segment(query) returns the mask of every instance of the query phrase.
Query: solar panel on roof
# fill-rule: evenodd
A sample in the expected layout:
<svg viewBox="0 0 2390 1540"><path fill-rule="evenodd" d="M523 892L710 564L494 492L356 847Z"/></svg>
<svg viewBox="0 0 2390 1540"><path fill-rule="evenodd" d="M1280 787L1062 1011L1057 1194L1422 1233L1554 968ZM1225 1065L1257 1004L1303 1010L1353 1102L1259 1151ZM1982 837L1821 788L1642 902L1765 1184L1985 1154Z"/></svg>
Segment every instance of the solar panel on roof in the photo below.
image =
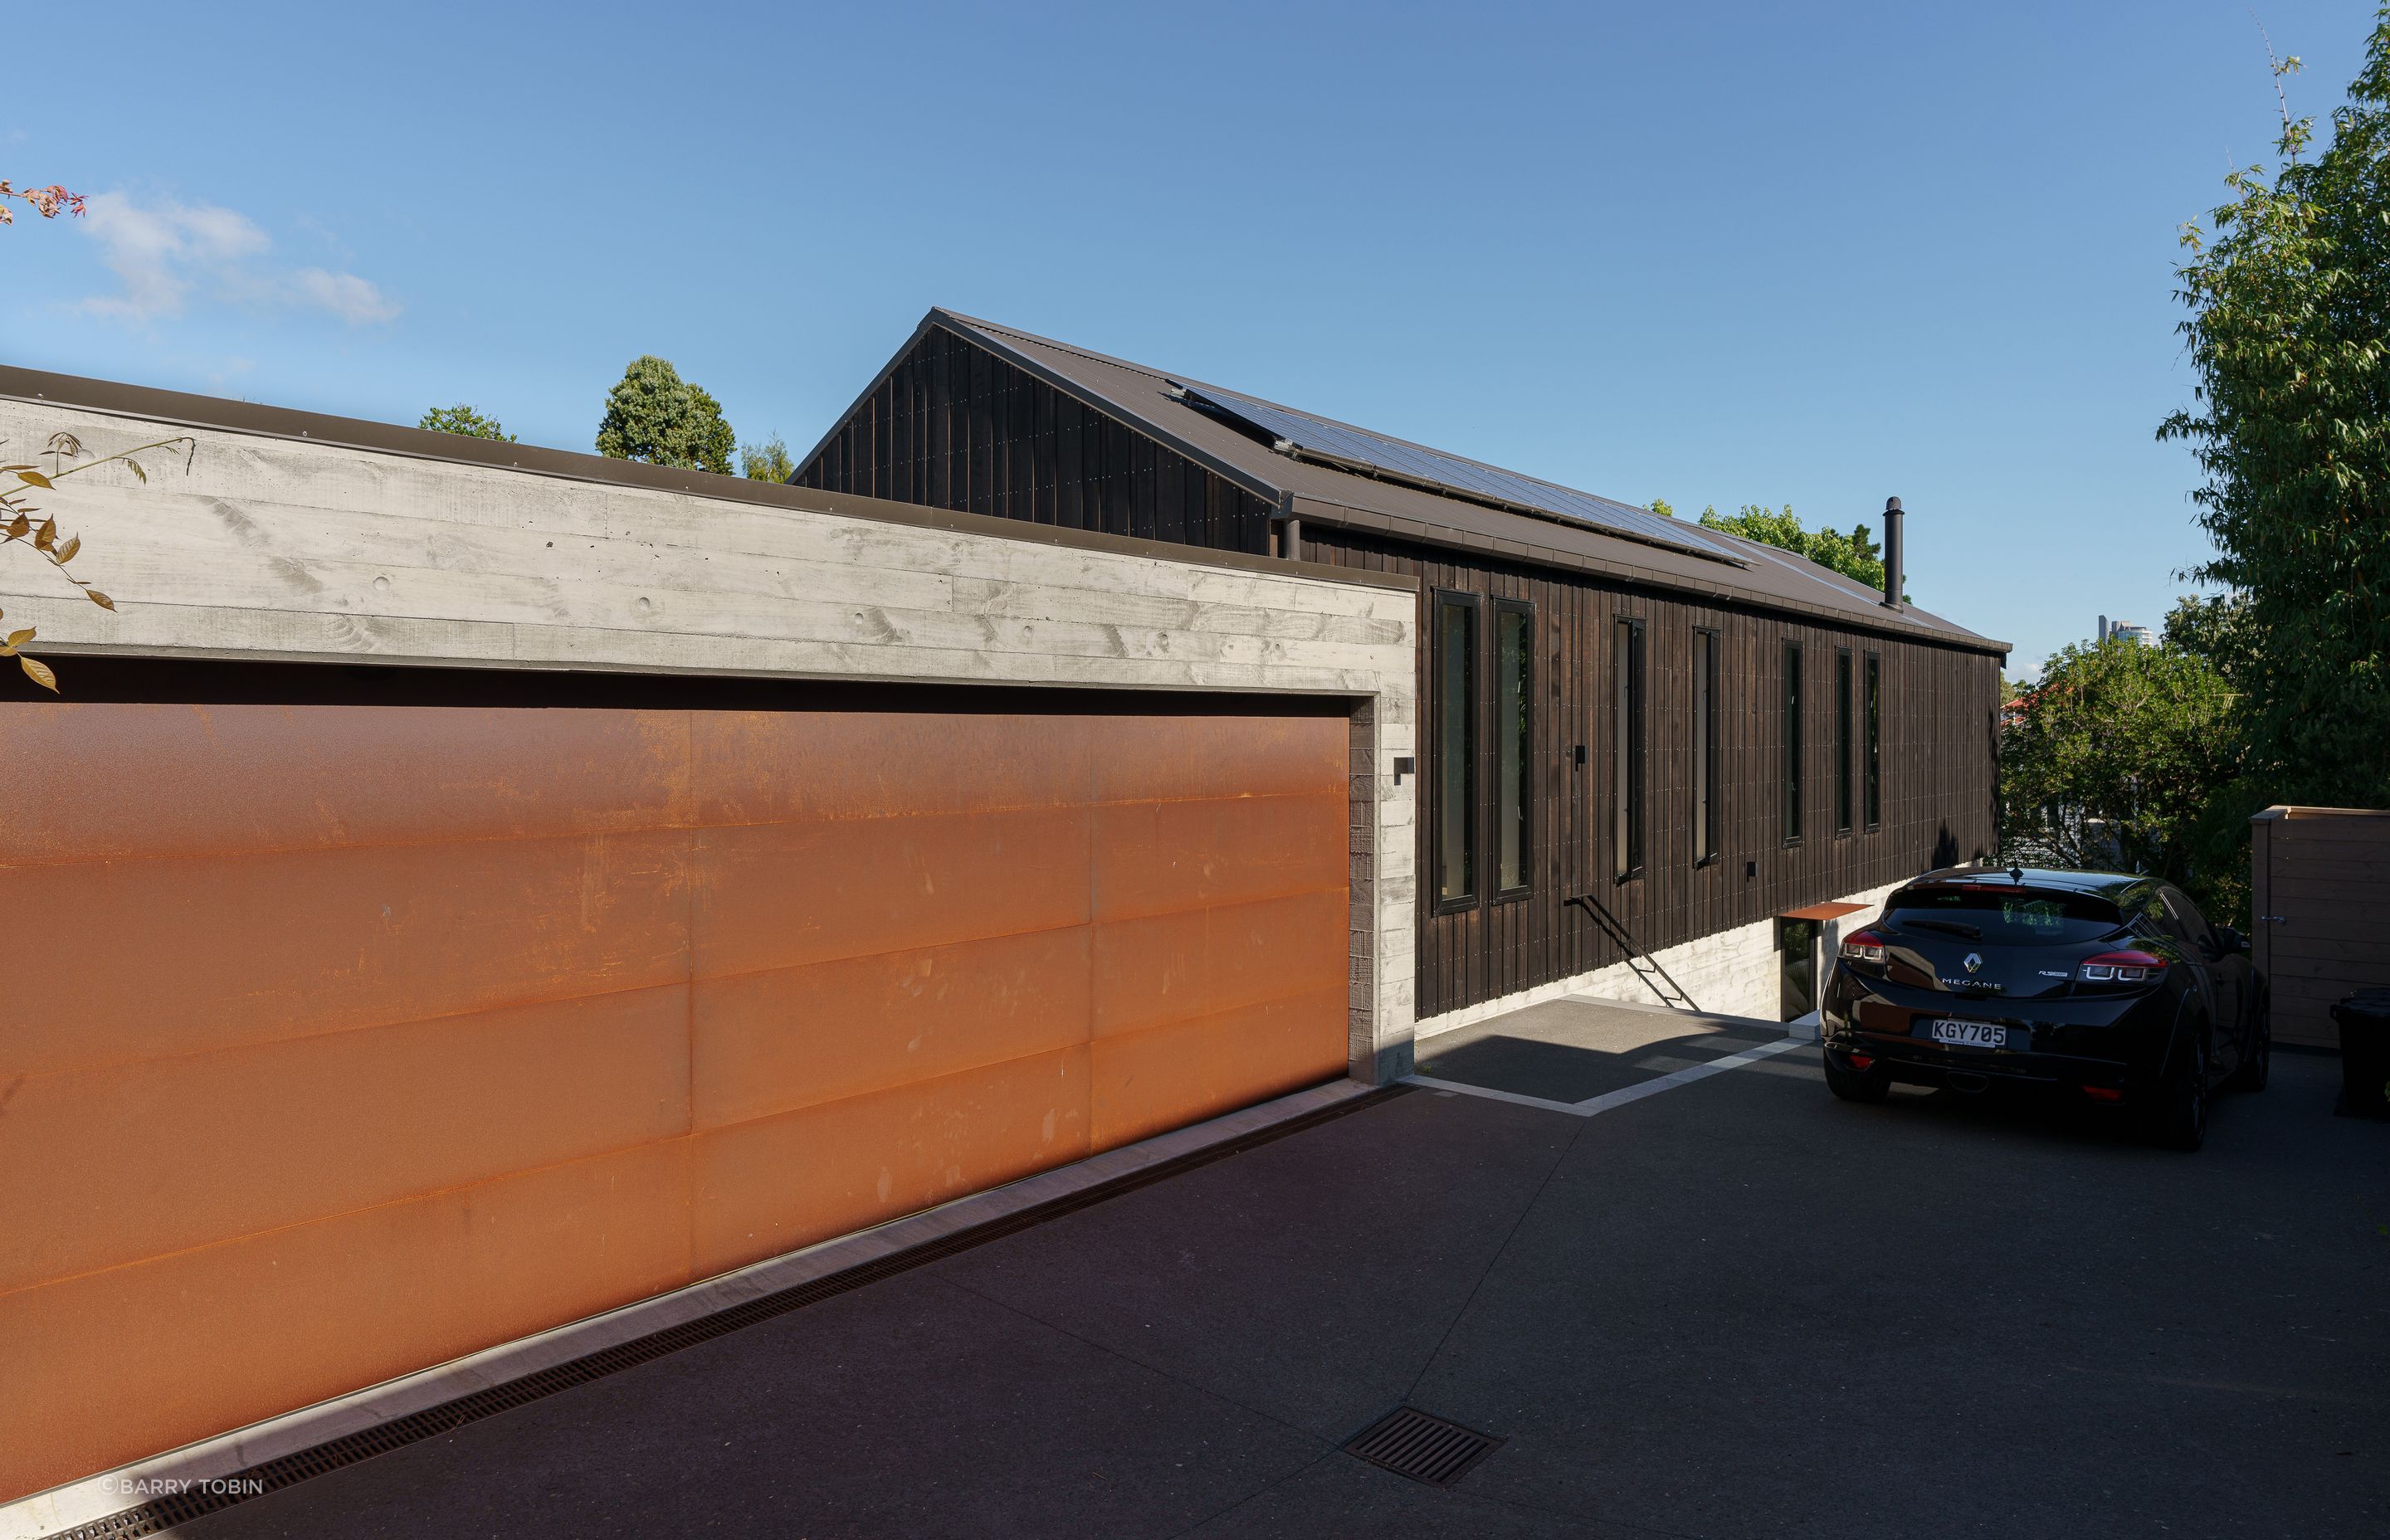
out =
<svg viewBox="0 0 2390 1540"><path fill-rule="evenodd" d="M1215 388L1176 385L1176 391L1265 433L1297 454L1373 468L1480 500L1535 510L1637 540L1741 566L1749 565L1733 548L1699 529L1635 507L1385 437Z"/></svg>

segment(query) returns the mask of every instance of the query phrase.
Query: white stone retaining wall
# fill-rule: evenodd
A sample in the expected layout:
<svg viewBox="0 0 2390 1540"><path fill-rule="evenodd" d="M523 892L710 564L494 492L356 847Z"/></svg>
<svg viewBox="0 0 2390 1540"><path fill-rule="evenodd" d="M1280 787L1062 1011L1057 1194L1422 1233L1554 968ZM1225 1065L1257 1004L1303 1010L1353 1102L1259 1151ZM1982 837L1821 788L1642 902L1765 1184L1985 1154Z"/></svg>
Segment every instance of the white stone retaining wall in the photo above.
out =
<svg viewBox="0 0 2390 1540"><path fill-rule="evenodd" d="M1770 1020L1780 1020L1780 961L1776 946L1775 920L1772 917L1665 948L1652 956L1703 1012ZM1641 1004L1658 1004L1658 995L1624 962L1419 1021L1416 1035L1424 1038L1535 1004L1569 995L1586 995ZM1863 905L1857 913L1822 924L1818 956L1821 970L1830 965L1844 933L1860 928L1881 912L1882 903L1898 882L1844 896L1836 902Z"/></svg>

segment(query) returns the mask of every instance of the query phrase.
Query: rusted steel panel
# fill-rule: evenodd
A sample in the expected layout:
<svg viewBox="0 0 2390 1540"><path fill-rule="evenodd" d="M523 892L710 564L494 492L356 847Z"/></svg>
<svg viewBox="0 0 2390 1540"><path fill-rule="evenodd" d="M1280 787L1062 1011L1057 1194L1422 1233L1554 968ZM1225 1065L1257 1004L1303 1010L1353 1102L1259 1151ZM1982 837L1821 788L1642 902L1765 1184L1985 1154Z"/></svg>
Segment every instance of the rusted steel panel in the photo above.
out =
<svg viewBox="0 0 2390 1540"><path fill-rule="evenodd" d="M1074 926L823 962L803 967L700 980L695 985L692 1125L701 1131L1082 1044L1089 1036L1090 927Z"/></svg>
<svg viewBox="0 0 2390 1540"><path fill-rule="evenodd" d="M225 1241L0 1296L0 1363L6 1366L7 1394L0 1396L0 1492L14 1496L674 1288L689 1279L687 1143L677 1138Z"/></svg>
<svg viewBox="0 0 2390 1540"><path fill-rule="evenodd" d="M1088 1152L1088 1048L1081 1045L701 1133L693 1144L694 1267L697 1277L719 1272L1081 1158Z"/></svg>
<svg viewBox="0 0 2390 1540"><path fill-rule="evenodd" d="M1095 800L1101 802L1175 801L1313 794L1342 783L1349 745L1340 720L1335 732L1324 731L1319 719L1240 716L1153 716L1117 714L1089 721Z"/></svg>
<svg viewBox="0 0 2390 1540"><path fill-rule="evenodd" d="M70 966L18 969L1 997L0 1243L0 1495L30 1491L1343 1072L1349 916L1347 723L1334 716L416 707L0 705L0 750L33 793L0 837L0 901L75 943Z"/></svg>
<svg viewBox="0 0 2390 1540"><path fill-rule="evenodd" d="M667 985L24 1078L0 1121L0 1295L13 1289L680 1135L687 1121L688 985Z"/></svg>
<svg viewBox="0 0 2390 1540"><path fill-rule="evenodd" d="M675 712L447 707L84 704L0 705L0 782L13 789L8 816L0 820L0 864L143 858L475 840L520 840L681 827L689 822L689 713Z"/></svg>
<svg viewBox="0 0 2390 1540"><path fill-rule="evenodd" d="M1090 800L1092 738L1103 720L1065 714L1030 716L945 712L697 712L690 733L698 823L719 826L1077 806Z"/></svg>
<svg viewBox="0 0 2390 1540"><path fill-rule="evenodd" d="M1331 789L1303 796L1108 804L1096 812L1095 914L1104 919L1345 887L1349 879L1348 796L1340 764Z"/></svg>
<svg viewBox="0 0 2390 1540"><path fill-rule="evenodd" d="M713 977L1022 931L1080 925L1087 920L1088 810L1072 808L757 825L699 831L694 960L698 977Z"/></svg>
<svg viewBox="0 0 2390 1540"><path fill-rule="evenodd" d="M1096 928L1092 1031L1099 1037L1292 995L1335 989L1346 976L1350 916L1346 894L1341 887L1238 905L1189 909L1101 923Z"/></svg>
<svg viewBox="0 0 2390 1540"><path fill-rule="evenodd" d="M1092 1045L1092 1147L1098 1150L1110 1149L1268 1097L1332 1079L1343 1062L1345 993L1339 989L1171 1022L1141 1031L1099 1038Z"/></svg>
<svg viewBox="0 0 2390 1540"><path fill-rule="evenodd" d="M199 858L39 865L0 871L12 911L40 916L48 933L76 939L81 966L13 969L0 1007L6 1072L40 1073L216 1049L537 1001L686 981L688 833L658 830L615 835L222 854Z"/></svg>

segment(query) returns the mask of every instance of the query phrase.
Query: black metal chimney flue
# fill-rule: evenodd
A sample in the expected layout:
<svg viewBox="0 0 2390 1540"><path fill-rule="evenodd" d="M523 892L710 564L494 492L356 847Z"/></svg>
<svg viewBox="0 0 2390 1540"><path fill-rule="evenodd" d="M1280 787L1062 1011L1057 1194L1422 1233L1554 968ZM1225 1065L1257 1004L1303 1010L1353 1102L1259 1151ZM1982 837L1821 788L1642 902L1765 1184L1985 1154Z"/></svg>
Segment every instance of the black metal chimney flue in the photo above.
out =
<svg viewBox="0 0 2390 1540"><path fill-rule="evenodd" d="M1887 499L1884 513L1884 530L1882 551L1885 577L1883 605L1895 609L1901 609L1904 585L1902 526L1903 511L1900 497L1893 496Z"/></svg>

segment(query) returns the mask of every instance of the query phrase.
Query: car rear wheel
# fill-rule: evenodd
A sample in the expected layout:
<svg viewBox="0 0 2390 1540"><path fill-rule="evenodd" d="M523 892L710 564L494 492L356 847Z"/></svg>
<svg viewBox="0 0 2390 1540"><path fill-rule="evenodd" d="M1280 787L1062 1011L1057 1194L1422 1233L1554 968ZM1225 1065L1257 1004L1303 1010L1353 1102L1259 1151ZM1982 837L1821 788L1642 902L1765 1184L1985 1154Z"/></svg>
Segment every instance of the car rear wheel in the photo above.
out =
<svg viewBox="0 0 2390 1540"><path fill-rule="evenodd" d="M2208 1109L2207 1059L2204 1042L2195 1038L2174 1073L2163 1084L2152 1110L2149 1132L2153 1141L2166 1148L2193 1152L2203 1146Z"/></svg>
<svg viewBox="0 0 2390 1540"><path fill-rule="evenodd" d="M1830 1089L1835 1097L1844 1100L1865 1103L1882 1102L1887 1097L1891 1083L1889 1073L1879 1069L1863 1072L1836 1065L1831 1051L1823 1053L1824 1072Z"/></svg>
<svg viewBox="0 0 2390 1540"><path fill-rule="evenodd" d="M2232 1084L2235 1089L2251 1092L2264 1091L2269 1080L2271 1040L2269 1006L2261 1004L2255 1022L2252 1042L2236 1072Z"/></svg>

